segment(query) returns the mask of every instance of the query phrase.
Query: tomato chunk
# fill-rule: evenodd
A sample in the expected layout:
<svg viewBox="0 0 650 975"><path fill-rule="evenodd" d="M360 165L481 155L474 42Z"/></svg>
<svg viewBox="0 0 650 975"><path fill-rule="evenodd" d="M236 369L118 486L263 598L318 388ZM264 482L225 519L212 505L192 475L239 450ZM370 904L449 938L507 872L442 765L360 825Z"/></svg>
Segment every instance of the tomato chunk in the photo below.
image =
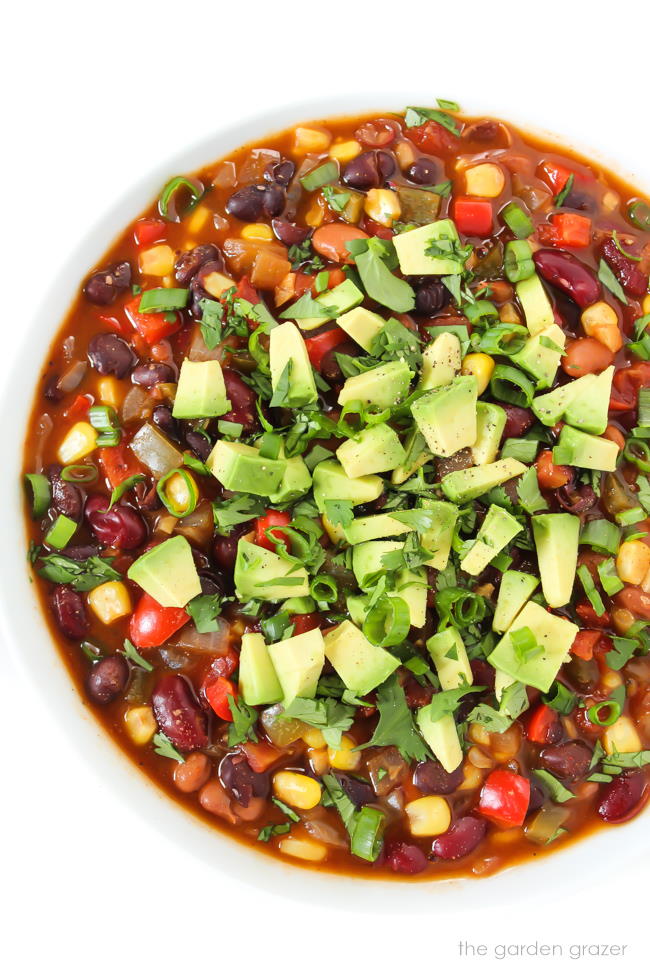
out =
<svg viewBox="0 0 650 975"><path fill-rule="evenodd" d="M528 723L526 734L527 740L540 744L549 744L551 731L558 722L558 713L547 705L542 703L533 712Z"/></svg>
<svg viewBox="0 0 650 975"><path fill-rule="evenodd" d="M489 201L468 197L456 197L452 204L452 216L459 232L469 236L486 237L491 234L493 226L493 210L492 205Z"/></svg>
<svg viewBox="0 0 650 975"><path fill-rule="evenodd" d="M205 687L205 695L210 705L219 718L225 721L232 721L233 717L230 704L228 698L231 697L236 701L238 696L235 686L232 681L224 677L220 677L215 681Z"/></svg>
<svg viewBox="0 0 650 975"><path fill-rule="evenodd" d="M255 529L255 544L271 551L275 551L275 547L273 543L266 534L267 530L281 526L285 526L289 524L291 520L291 516L286 512L277 511L273 509L268 509L264 515L256 520ZM272 532L276 540L285 542L285 544L289 545L289 540L288 536L280 531Z"/></svg>
<svg viewBox="0 0 650 975"><path fill-rule="evenodd" d="M522 776L507 770L498 769L490 773L481 790L478 809L481 814L498 825L505 828L522 825L527 812L530 798L530 781Z"/></svg>
<svg viewBox="0 0 650 975"><path fill-rule="evenodd" d="M546 450L541 452L536 462L537 476L538 482L541 489L553 489L561 487L567 484L571 479L572 474L571 468L565 465L555 465L553 462L552 450Z"/></svg>
<svg viewBox="0 0 650 975"><path fill-rule="evenodd" d="M164 607L145 592L140 599L131 617L129 624L129 638L136 647L143 648L148 648L161 646L176 632L189 621L190 617L183 608L171 607Z"/></svg>
<svg viewBox="0 0 650 975"><path fill-rule="evenodd" d="M240 746L241 750L245 754L249 764L254 772L264 772L280 758L283 754L281 750L270 744L265 742L249 742L247 741Z"/></svg>
<svg viewBox="0 0 650 975"><path fill-rule="evenodd" d="M137 295L125 305L125 311L134 328L147 343L152 345L173 334L181 328L181 318L174 312L165 312L143 313L138 311L141 298Z"/></svg>
<svg viewBox="0 0 650 975"><path fill-rule="evenodd" d="M341 329L337 327L312 338L307 338L305 342L309 358L311 363L316 370L320 371L323 358L328 352L344 342L348 339L347 334Z"/></svg>
<svg viewBox="0 0 650 975"><path fill-rule="evenodd" d="M550 218L550 223L542 225L538 228L538 237L542 244L558 247L564 247L583 248L589 246L591 239L591 219L578 214L568 213L555 213Z"/></svg>
<svg viewBox="0 0 650 975"><path fill-rule="evenodd" d="M136 222L133 233L135 241L138 246L145 246L160 241L165 237L167 226L166 222L162 220L153 218L143 218Z"/></svg>
<svg viewBox="0 0 650 975"><path fill-rule="evenodd" d="M577 635L570 649L572 655L584 660L592 660L594 651L602 635L600 631L596 630L582 630Z"/></svg>
<svg viewBox="0 0 650 975"><path fill-rule="evenodd" d="M124 445L102 448L97 451L98 461L103 473L113 490L117 487L127 478L137 474L144 474L144 469L139 463L128 446Z"/></svg>

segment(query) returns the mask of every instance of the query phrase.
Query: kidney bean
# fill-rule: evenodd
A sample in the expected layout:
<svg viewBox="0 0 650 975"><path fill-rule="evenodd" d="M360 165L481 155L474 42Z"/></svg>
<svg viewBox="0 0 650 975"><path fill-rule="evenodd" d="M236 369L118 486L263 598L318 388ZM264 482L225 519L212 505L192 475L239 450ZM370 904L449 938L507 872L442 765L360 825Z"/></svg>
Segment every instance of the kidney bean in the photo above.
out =
<svg viewBox="0 0 650 975"><path fill-rule="evenodd" d="M183 287L187 287L192 279L202 266L208 262L217 263L223 272L224 265L222 256L217 246L211 243L205 243L197 246L190 250L182 252L177 259L174 266L176 281Z"/></svg>
<svg viewBox="0 0 650 975"><path fill-rule="evenodd" d="M189 431L185 436L185 441L192 452L202 461L206 461L212 449L209 441L205 435L197 431Z"/></svg>
<svg viewBox="0 0 650 975"><path fill-rule="evenodd" d="M101 704L107 704L117 699L127 686L129 675L129 665L123 654L111 654L94 662L86 679L86 691L93 702Z"/></svg>
<svg viewBox="0 0 650 975"><path fill-rule="evenodd" d="M186 678L178 674L168 673L159 679L153 691L152 700L153 709L160 731L166 735L175 747L182 751L192 751L203 748L208 744L207 725L206 717L196 699L192 686Z"/></svg>
<svg viewBox="0 0 650 975"><path fill-rule="evenodd" d="M375 792L370 783L340 772L334 772L335 776L344 792L355 806L359 808L375 801L376 797Z"/></svg>
<svg viewBox="0 0 650 975"><path fill-rule="evenodd" d="M572 209L584 212L592 212L595 207L593 198L586 193L572 189L561 204L561 208Z"/></svg>
<svg viewBox="0 0 650 975"><path fill-rule="evenodd" d="M448 795L455 791L463 781L463 774L462 763L451 773L447 772L437 761L423 761L416 765L413 775L413 781L415 786L426 795Z"/></svg>
<svg viewBox="0 0 650 975"><path fill-rule="evenodd" d="M55 617L58 627L65 636L73 640L82 640L86 635L88 628L88 622L84 603L81 595L69 586L61 584L55 587L52 594L52 604Z"/></svg>
<svg viewBox="0 0 650 975"><path fill-rule="evenodd" d="M92 531L102 544L127 550L133 550L143 544L147 536L147 527L140 515L131 507L125 503L117 503L108 511L108 499L101 495L93 495L86 501L85 516Z"/></svg>
<svg viewBox="0 0 650 975"><path fill-rule="evenodd" d="M580 741L573 740L557 745L550 745L543 748L540 754L540 763L545 770L558 777L570 781L576 781L584 777L588 771L592 756L592 752L587 745Z"/></svg>
<svg viewBox="0 0 650 975"><path fill-rule="evenodd" d="M568 295L577 304L582 308L594 303L599 299L601 292L600 284L595 273L572 254L562 250L542 248L534 253L533 257L536 268L541 277Z"/></svg>
<svg viewBox="0 0 650 975"><path fill-rule="evenodd" d="M153 410L152 417L153 422L158 426L161 431L174 440L180 440L180 432L177 420L173 417L171 409L168 406L160 405Z"/></svg>
<svg viewBox="0 0 650 975"><path fill-rule="evenodd" d="M237 818L231 809L231 803L227 793L221 784L217 779L212 779L205 784L201 789L199 793L199 801L202 807L207 811L222 818L233 825L237 822Z"/></svg>
<svg viewBox="0 0 650 975"><path fill-rule="evenodd" d="M487 828L485 821L472 816L465 816L452 825L448 832L438 837L433 844L433 854L443 860L454 860L466 856L474 850L484 838Z"/></svg>
<svg viewBox="0 0 650 975"><path fill-rule="evenodd" d="M290 160L282 160L281 162L268 164L264 173L264 179L269 182L274 182L284 187L288 186L295 172L295 164Z"/></svg>
<svg viewBox="0 0 650 975"><path fill-rule="evenodd" d="M173 774L174 785L183 793L191 793L199 790L207 783L211 773L211 764L206 755L200 752L194 752L182 763L178 763Z"/></svg>
<svg viewBox="0 0 650 975"><path fill-rule="evenodd" d="M231 404L231 410L219 418L231 422L241 423L245 432L252 432L258 428L259 423L256 410L256 394L243 380L236 372L224 367L223 372L227 396Z"/></svg>
<svg viewBox="0 0 650 975"><path fill-rule="evenodd" d="M286 200L286 193L282 186L275 183L267 186L264 194L263 205L264 212L270 217L276 217L281 213L285 206Z"/></svg>
<svg viewBox="0 0 650 975"><path fill-rule="evenodd" d="M218 774L223 787L243 806L247 808L252 798L267 798L270 792L271 785L270 776L267 772L254 772L243 753L232 753L224 757L219 765Z"/></svg>
<svg viewBox="0 0 650 975"><path fill-rule="evenodd" d="M646 784L645 775L641 769L627 771L617 776L603 788L599 805L597 810L599 815L606 823L620 823L630 818L637 812L646 791Z"/></svg>
<svg viewBox="0 0 650 975"><path fill-rule="evenodd" d="M396 171L396 163L392 154L381 150L370 150L362 153L347 163L343 171L342 180L345 184L359 190L366 190L383 186L385 182Z"/></svg>
<svg viewBox="0 0 650 975"><path fill-rule="evenodd" d="M88 545L76 545L72 546L66 546L60 553L75 561L84 561L91 557L98 556L102 550L98 546Z"/></svg>
<svg viewBox="0 0 650 975"><path fill-rule="evenodd" d="M564 372L572 378L578 378L593 373L600 373L614 362L614 353L595 338L586 337L572 340L567 344L564 355L561 360L561 366Z"/></svg>
<svg viewBox="0 0 650 975"><path fill-rule="evenodd" d="M419 185L435 185L437 181L438 171L438 163L433 159L426 156L422 156L413 163L406 171L406 175L409 180Z"/></svg>
<svg viewBox="0 0 650 975"><path fill-rule="evenodd" d="M428 317L432 317L449 303L449 293L440 279L433 279L418 286L416 293L416 311L420 314Z"/></svg>
<svg viewBox="0 0 650 975"><path fill-rule="evenodd" d="M94 336L89 342L87 355L91 366L102 375L114 374L118 378L123 378L133 367L137 361L134 352L123 338L112 333L101 333Z"/></svg>
<svg viewBox="0 0 650 975"><path fill-rule="evenodd" d="M160 383L173 383L177 377L176 369L167 363L151 361L137 365L131 374L131 380L134 384L150 388Z"/></svg>
<svg viewBox="0 0 650 975"><path fill-rule="evenodd" d="M640 271L636 263L621 253L613 239L607 239L602 246L602 253L604 258L618 281L627 293L635 297L641 298L646 294L648 287L648 277Z"/></svg>
<svg viewBox="0 0 650 975"><path fill-rule="evenodd" d="M502 441L508 438L515 438L520 437L531 428L534 421L534 415L529 409L508 404L502 403L500 404L506 413L506 422L502 437Z"/></svg>
<svg viewBox="0 0 650 975"><path fill-rule="evenodd" d="M250 531L252 526L252 522L247 522L242 525L235 526L228 536L216 536L213 543L213 559L227 574L232 575L237 555L238 544L239 538Z"/></svg>
<svg viewBox="0 0 650 975"><path fill-rule="evenodd" d="M261 217L264 207L267 186L263 185L250 185L240 189L230 196L226 204L226 212L240 220L248 222L256 222Z"/></svg>
<svg viewBox="0 0 650 975"><path fill-rule="evenodd" d="M52 503L57 512L77 522L81 520L83 505L83 494L79 487L72 483L62 479L60 475L62 469L61 465L53 464L48 468L48 478L50 483L52 495Z"/></svg>
<svg viewBox="0 0 650 975"><path fill-rule="evenodd" d="M276 218L272 220L272 228L277 239L287 246L299 245L304 242L309 235L310 229L306 227L301 227L284 219Z"/></svg>
<svg viewBox="0 0 650 975"><path fill-rule="evenodd" d="M388 846L385 853L386 861L394 872L406 874L416 874L421 872L427 868L427 858L423 851L415 845L402 842L395 842Z"/></svg>
<svg viewBox="0 0 650 975"><path fill-rule="evenodd" d="M113 265L108 268L95 272L87 281L83 290L85 297L93 304L104 306L112 303L122 291L129 287L131 283L131 268L129 263L125 261Z"/></svg>
<svg viewBox="0 0 650 975"><path fill-rule="evenodd" d="M359 228L342 222L336 222L323 225L315 230L312 239L313 249L319 254L329 260L339 263L354 263L346 246L349 241L359 239L367 239L368 235Z"/></svg>
<svg viewBox="0 0 650 975"><path fill-rule="evenodd" d="M486 661L479 658L471 660L470 665L473 677L473 684L483 686L490 690L494 690L495 678L495 672L493 667L489 665Z"/></svg>
<svg viewBox="0 0 650 975"><path fill-rule="evenodd" d="M401 132L401 128L398 122L392 119L378 118L378 119L365 122L355 130L354 136L357 140L365 145L375 148L385 147L393 142Z"/></svg>
<svg viewBox="0 0 650 975"><path fill-rule="evenodd" d="M588 485L583 485L577 488L571 488L569 485L558 488L553 492L560 506L572 514L579 514L588 510L594 506L598 500L596 495L592 488Z"/></svg>

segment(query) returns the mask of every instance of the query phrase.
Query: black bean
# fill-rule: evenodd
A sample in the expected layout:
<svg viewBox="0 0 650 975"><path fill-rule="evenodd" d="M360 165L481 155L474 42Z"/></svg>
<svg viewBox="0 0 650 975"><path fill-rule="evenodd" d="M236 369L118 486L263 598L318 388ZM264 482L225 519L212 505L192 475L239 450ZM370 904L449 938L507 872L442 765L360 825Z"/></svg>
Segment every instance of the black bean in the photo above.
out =
<svg viewBox="0 0 650 975"><path fill-rule="evenodd" d="M52 402L58 402L66 395L59 387L60 374L49 374L46 379L43 392L45 398Z"/></svg>
<svg viewBox="0 0 650 975"><path fill-rule="evenodd" d="M153 410L152 419L162 432L173 439L177 440L180 439L180 434L177 420L173 417L171 409L168 406L160 405Z"/></svg>
<svg viewBox="0 0 650 975"><path fill-rule="evenodd" d="M212 449L210 442L205 435L197 431L189 431L185 436L185 441L193 453L202 461L206 461Z"/></svg>
<svg viewBox="0 0 650 975"><path fill-rule="evenodd" d="M288 186L295 172L295 164L289 160L284 160L278 163L271 163L267 165L264 174L264 179L270 182L276 183L284 187Z"/></svg>
<svg viewBox="0 0 650 975"><path fill-rule="evenodd" d="M286 198L285 190L280 186L276 184L270 184L266 189L264 196L264 202L263 204L265 213L270 217L276 217L281 213L285 206Z"/></svg>
<svg viewBox="0 0 650 975"><path fill-rule="evenodd" d="M130 286L131 282L131 268L129 263L125 261L96 272L87 280L83 290L85 297L92 303L104 306L110 304L117 298L118 294Z"/></svg>
<svg viewBox="0 0 650 975"><path fill-rule="evenodd" d="M343 171L342 179L345 184L359 190L365 190L381 187L386 177L380 169L380 155L391 161L391 156L386 153L379 153L375 150L369 150L362 153L347 163ZM390 168L387 161L383 159L383 169L386 170Z"/></svg>
<svg viewBox="0 0 650 975"><path fill-rule="evenodd" d="M222 784L242 806L247 807L253 797L267 798L270 791L270 777L268 773L258 773L253 770L243 754L233 753L224 757L219 766L218 773Z"/></svg>
<svg viewBox="0 0 650 975"><path fill-rule="evenodd" d="M168 363L149 361L138 365L131 374L131 380L134 384L150 388L160 383L171 383L175 382L177 375L176 369Z"/></svg>
<svg viewBox="0 0 650 975"><path fill-rule="evenodd" d="M126 341L113 333L100 333L92 337L88 346L88 358L91 365L102 375L112 374L119 378L123 378L133 367L137 361L134 353Z"/></svg>
<svg viewBox="0 0 650 975"><path fill-rule="evenodd" d="M449 303L449 295L442 281L438 279L433 279L422 284L417 288L416 295L416 309L418 313L427 317L432 317Z"/></svg>
<svg viewBox="0 0 650 975"><path fill-rule="evenodd" d="M413 782L420 791L426 795L447 795L455 791L463 781L463 772L462 763L453 772L449 773L436 761L423 761L416 765L413 775Z"/></svg>
<svg viewBox="0 0 650 975"><path fill-rule="evenodd" d="M191 281L189 287L190 293L189 304L189 308L195 319L202 319L203 313L201 306L201 302L205 300L214 300L214 298L203 286L199 280L197 275Z"/></svg>
<svg viewBox="0 0 650 975"><path fill-rule="evenodd" d="M238 219L248 222L254 222L259 219L263 211L267 186L261 185L252 185L243 188L232 194L226 204L226 212Z"/></svg>
<svg viewBox="0 0 650 975"><path fill-rule="evenodd" d="M128 662L122 654L112 654L94 662L86 680L86 689L89 696L95 703L107 704L117 699L127 685L129 676L129 669Z"/></svg>
<svg viewBox="0 0 650 975"><path fill-rule="evenodd" d="M342 789L354 805L358 808L373 802L376 800L376 795L371 783L340 772L335 772L335 776L339 783Z"/></svg>
<svg viewBox="0 0 650 975"><path fill-rule="evenodd" d="M305 239L309 236L310 228L305 227L301 227L287 220L277 218L272 220L272 228L277 239L289 247L303 243Z"/></svg>
<svg viewBox="0 0 650 975"><path fill-rule="evenodd" d="M414 162L406 171L406 175L409 180L419 185L424 185L431 186L437 184L438 166L434 159L424 156Z"/></svg>
<svg viewBox="0 0 650 975"><path fill-rule="evenodd" d="M206 243L181 253L175 263L175 276L178 283L183 287L187 287L190 281L202 266L209 261L220 263L220 270L224 268L223 259L217 245L210 243Z"/></svg>

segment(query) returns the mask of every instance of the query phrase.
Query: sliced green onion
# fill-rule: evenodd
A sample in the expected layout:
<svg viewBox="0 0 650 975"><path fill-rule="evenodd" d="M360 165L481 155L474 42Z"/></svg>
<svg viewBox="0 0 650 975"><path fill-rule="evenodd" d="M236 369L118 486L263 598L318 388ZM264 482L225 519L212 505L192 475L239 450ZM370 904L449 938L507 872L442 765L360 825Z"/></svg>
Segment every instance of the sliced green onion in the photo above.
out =
<svg viewBox="0 0 650 975"><path fill-rule="evenodd" d="M530 218L517 203L513 201L507 204L500 213L500 216L515 236L520 239L526 238L532 235L534 231L534 227Z"/></svg>
<svg viewBox="0 0 650 975"><path fill-rule="evenodd" d="M508 438L504 443L501 450L501 458L511 457L524 463L530 464L534 461L537 454L538 446L538 441L519 438Z"/></svg>
<svg viewBox="0 0 650 975"><path fill-rule="evenodd" d="M378 857L381 851L383 843L384 813L378 809L364 805L355 817L350 842L350 850L353 855L369 862L374 862Z"/></svg>
<svg viewBox="0 0 650 975"><path fill-rule="evenodd" d="M183 452L183 465L191 470L191 471L200 475L207 476L211 473L206 464L188 452Z"/></svg>
<svg viewBox="0 0 650 975"><path fill-rule="evenodd" d="M49 482L46 476L42 474L25 474L25 480L31 492L31 499L32 517L39 518L43 516L49 507L51 500L51 491Z"/></svg>
<svg viewBox="0 0 650 975"><path fill-rule="evenodd" d="M646 473L650 471L650 445L641 439L635 438L630 438L626 443L623 453L625 459L633 463L642 471Z"/></svg>
<svg viewBox="0 0 650 975"><path fill-rule="evenodd" d="M52 548L59 549L63 549L69 542L78 528L78 524L71 519L64 515L59 515L46 535L44 539L45 544Z"/></svg>
<svg viewBox="0 0 650 975"><path fill-rule="evenodd" d="M280 435L274 432L268 431L263 434L259 444L259 450L260 456L269 459L274 460L278 459L282 445L282 439Z"/></svg>
<svg viewBox="0 0 650 975"><path fill-rule="evenodd" d="M608 596L613 596L624 588L624 584L620 579L616 571L614 559L610 558L596 566L597 570L603 589Z"/></svg>
<svg viewBox="0 0 650 975"><path fill-rule="evenodd" d="M535 392L535 386L520 370L508 365L498 364L494 369L490 382L490 389L495 399L518 406L527 407L531 405Z"/></svg>
<svg viewBox="0 0 650 975"><path fill-rule="evenodd" d="M148 672L153 671L153 666L150 662L143 658L131 641L125 638L123 648L123 652L125 657Z"/></svg>
<svg viewBox="0 0 650 975"><path fill-rule="evenodd" d="M334 603L338 597L338 587L335 578L328 574L318 574L312 580L310 586L310 593L313 599L317 602Z"/></svg>
<svg viewBox="0 0 650 975"><path fill-rule="evenodd" d="M574 709L577 703L578 697L563 684L555 680L546 694L542 694L542 701L550 708L557 711L561 714L566 715L570 714Z"/></svg>
<svg viewBox="0 0 650 975"><path fill-rule="evenodd" d="M300 179L300 183L306 191L310 192L315 190L326 184L337 180L339 175L339 168L336 161L331 160L318 166Z"/></svg>
<svg viewBox="0 0 650 975"><path fill-rule="evenodd" d="M90 463L88 464L75 464L69 465L63 468L60 475L62 480L76 484L87 483L92 483L98 479L98 470L95 464Z"/></svg>
<svg viewBox="0 0 650 975"><path fill-rule="evenodd" d="M314 285L316 292L320 294L320 293L328 288L329 278L329 272L325 270L318 273L314 281Z"/></svg>
<svg viewBox="0 0 650 975"><path fill-rule="evenodd" d="M80 645L81 652L92 662L95 662L101 658L103 652L101 649L87 641L83 641Z"/></svg>
<svg viewBox="0 0 650 975"><path fill-rule="evenodd" d="M471 324L475 325L483 320L498 320L499 314L495 305L492 302L482 299L465 305L463 309L465 315Z"/></svg>
<svg viewBox="0 0 650 975"><path fill-rule="evenodd" d="M92 426L100 432L97 438L97 446L101 447L108 446L115 446L120 443L121 432L117 415L113 407L101 405L91 407L89 411L89 421Z"/></svg>
<svg viewBox="0 0 650 975"><path fill-rule="evenodd" d="M610 521L603 519L596 519L586 523L580 535L580 544L589 546L596 552L613 555L617 555L621 539L621 530Z"/></svg>
<svg viewBox="0 0 650 975"><path fill-rule="evenodd" d="M493 355L504 355L509 356L517 354L522 349L530 334L526 327L513 323L505 323L488 328L481 337L478 347L480 351Z"/></svg>
<svg viewBox="0 0 650 975"><path fill-rule="evenodd" d="M599 593L594 584L589 568L584 564L578 567L577 575L581 582L585 593L594 611L598 617L604 616L605 610L605 606Z"/></svg>
<svg viewBox="0 0 650 975"><path fill-rule="evenodd" d="M623 304L628 306L628 301L624 291L618 280L609 266L604 259L601 259L598 268L598 278L601 283Z"/></svg>
<svg viewBox="0 0 650 975"><path fill-rule="evenodd" d="M177 468L170 471L160 479L157 485L157 492L158 496L169 513L178 518L182 518L188 516L195 510L198 500L198 494L194 480L189 473L182 468ZM168 497L165 488L170 479L176 475L180 476L186 485L188 492L188 502L186 507L181 509L176 507L175 503Z"/></svg>
<svg viewBox="0 0 650 975"><path fill-rule="evenodd" d="M527 660L538 653L543 649L538 643L536 636L528 626L523 626L510 633L510 640L516 656L523 661Z"/></svg>
<svg viewBox="0 0 650 975"><path fill-rule="evenodd" d="M628 209L628 217L633 224L644 231L650 231L650 206L642 200L635 200L630 203Z"/></svg>
<svg viewBox="0 0 650 975"><path fill-rule="evenodd" d="M217 431L225 436L236 438L240 437L243 431L243 424L235 422L223 420L217 420Z"/></svg>
<svg viewBox="0 0 650 975"><path fill-rule="evenodd" d="M407 637L410 627L410 613L408 604L402 597L383 595L369 611L363 624L363 632L369 642L377 646L393 646L402 643Z"/></svg>
<svg viewBox="0 0 650 975"><path fill-rule="evenodd" d="M625 527L636 524L641 521L645 520L647 516L645 510L639 506L635 506L635 507L618 512L615 516L616 521L620 526Z"/></svg>
<svg viewBox="0 0 650 975"><path fill-rule="evenodd" d="M204 192L203 185L197 180L191 180L184 176L176 176L165 185L160 196L158 206L160 214L167 220L173 222L179 222L187 214L193 210L201 198ZM175 202L176 195L182 188L190 194L190 202L181 215L177 213Z"/></svg>
<svg viewBox="0 0 650 975"><path fill-rule="evenodd" d="M642 439L650 439L650 426L639 426L634 428L630 431L632 437Z"/></svg>
<svg viewBox="0 0 650 975"><path fill-rule="evenodd" d="M639 389L638 402L638 422L641 427L650 424L650 389L644 388Z"/></svg>
<svg viewBox="0 0 650 975"><path fill-rule="evenodd" d="M555 198L555 205L559 207L563 206L574 185L575 178L575 174L571 172L566 182Z"/></svg>
<svg viewBox="0 0 650 975"><path fill-rule="evenodd" d="M141 313L152 313L169 311L173 311L184 308L187 304L189 296L189 289L175 288L156 288L142 292L138 310Z"/></svg>
<svg viewBox="0 0 650 975"><path fill-rule="evenodd" d="M112 491L107 511L109 510L130 490L138 483L146 480L146 476L143 474L138 474L128 477L123 481Z"/></svg>
<svg viewBox="0 0 650 975"><path fill-rule="evenodd" d="M622 711L621 705L615 700L608 700L593 705L588 708L588 717L592 724L604 727L609 727L615 723L621 715Z"/></svg>
<svg viewBox="0 0 650 975"><path fill-rule="evenodd" d="M535 267L532 255L532 250L529 244L526 240L517 240L506 243L504 262L504 269L506 276L510 282L514 283L531 277L535 272Z"/></svg>

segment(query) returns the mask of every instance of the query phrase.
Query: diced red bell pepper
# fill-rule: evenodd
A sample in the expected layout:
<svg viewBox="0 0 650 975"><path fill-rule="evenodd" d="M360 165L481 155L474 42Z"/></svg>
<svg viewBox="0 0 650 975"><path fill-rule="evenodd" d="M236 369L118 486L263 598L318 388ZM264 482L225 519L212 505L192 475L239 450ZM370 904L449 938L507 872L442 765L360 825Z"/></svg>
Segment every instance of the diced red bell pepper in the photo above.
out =
<svg viewBox="0 0 650 975"><path fill-rule="evenodd" d="M235 686L232 681L224 677L220 677L215 681L207 685L205 689L205 695L210 705L219 718L225 721L232 721L233 718L228 697L232 697L236 701L238 696Z"/></svg>
<svg viewBox="0 0 650 975"><path fill-rule="evenodd" d="M541 244L558 247L585 248L591 243L591 219L578 214L570 213L557 213L550 216L550 224L544 224L538 227L538 237Z"/></svg>
<svg viewBox="0 0 650 975"><path fill-rule="evenodd" d="M248 762L254 772L265 772L283 755L281 750L268 743L259 741L261 742L245 742L240 747L246 756Z"/></svg>
<svg viewBox="0 0 650 975"><path fill-rule="evenodd" d="M123 481L132 476L145 473L144 469L139 463L128 446L123 444L118 446L101 448L97 451L97 459L104 475L112 489L117 488Z"/></svg>
<svg viewBox="0 0 650 975"><path fill-rule="evenodd" d="M598 626L604 627L611 625L611 615L606 611L602 616L598 616L590 603L580 603L575 606L576 613L582 622L591 627Z"/></svg>
<svg viewBox="0 0 650 975"><path fill-rule="evenodd" d="M493 210L492 205L489 201L468 197L456 197L452 204L452 217L459 232L469 236L486 237L490 235L493 227Z"/></svg>
<svg viewBox="0 0 650 975"><path fill-rule="evenodd" d="M270 551L275 551L275 547L273 543L266 534L267 530L281 526L285 526L290 523L291 517L289 513L272 509L268 509L264 515L256 520L255 527L255 543L259 546L267 549ZM274 531L273 534L276 540L285 542L285 544L289 544L288 536L280 531Z"/></svg>
<svg viewBox="0 0 650 975"><path fill-rule="evenodd" d="M163 220L152 218L144 218L137 221L134 228L134 238L137 245L142 246L148 245L162 240L165 236L166 230L168 225Z"/></svg>
<svg viewBox="0 0 650 975"><path fill-rule="evenodd" d="M293 614L290 618L291 623L294 627L293 635L297 636L308 631L319 628L322 622L322 616L318 613Z"/></svg>
<svg viewBox="0 0 650 975"><path fill-rule="evenodd" d="M552 191L557 195L565 187L571 175L577 175L563 165L549 160L543 160L538 167L538 174L547 184Z"/></svg>
<svg viewBox="0 0 650 975"><path fill-rule="evenodd" d="M235 297L243 299L254 305L260 302L260 297L258 292L252 284L247 276L243 276L238 282L235 293Z"/></svg>
<svg viewBox="0 0 650 975"><path fill-rule="evenodd" d="M86 415L94 400L93 396L89 394L81 394L76 396L70 406L64 411L64 415L68 418L78 417Z"/></svg>
<svg viewBox="0 0 650 975"><path fill-rule="evenodd" d="M617 411L627 411L636 407L640 388L650 388L650 362L642 361L616 371L614 376L610 401L610 409Z"/></svg>
<svg viewBox="0 0 650 975"><path fill-rule="evenodd" d="M152 345L173 334L181 328L181 320L178 314L174 312L162 312L142 313L138 311L141 297L137 295L125 304L125 311L134 328L148 344Z"/></svg>
<svg viewBox="0 0 650 975"><path fill-rule="evenodd" d="M602 635L601 631L597 630L582 630L576 636L569 652L574 656L584 660L592 660L595 649Z"/></svg>
<svg viewBox="0 0 650 975"><path fill-rule="evenodd" d="M178 630L189 621L190 617L183 608L171 607L164 607L148 594L144 593L136 606L129 623L129 638L137 648L148 648L161 646Z"/></svg>
<svg viewBox="0 0 650 975"><path fill-rule="evenodd" d="M348 339L348 336L341 328L335 327L314 337L305 339L305 342L309 358L312 365L319 372L322 366L322 361L326 353L340 345Z"/></svg>
<svg viewBox="0 0 650 975"><path fill-rule="evenodd" d="M526 734L527 740L540 744L548 744L550 741L550 734L551 730L558 722L558 713L547 705L542 702L532 713L527 727Z"/></svg>
<svg viewBox="0 0 650 975"><path fill-rule="evenodd" d="M497 769L490 773L485 781L480 794L478 810L484 817L504 828L515 827L523 824L529 806L530 794L530 780L518 774L507 770Z"/></svg>

